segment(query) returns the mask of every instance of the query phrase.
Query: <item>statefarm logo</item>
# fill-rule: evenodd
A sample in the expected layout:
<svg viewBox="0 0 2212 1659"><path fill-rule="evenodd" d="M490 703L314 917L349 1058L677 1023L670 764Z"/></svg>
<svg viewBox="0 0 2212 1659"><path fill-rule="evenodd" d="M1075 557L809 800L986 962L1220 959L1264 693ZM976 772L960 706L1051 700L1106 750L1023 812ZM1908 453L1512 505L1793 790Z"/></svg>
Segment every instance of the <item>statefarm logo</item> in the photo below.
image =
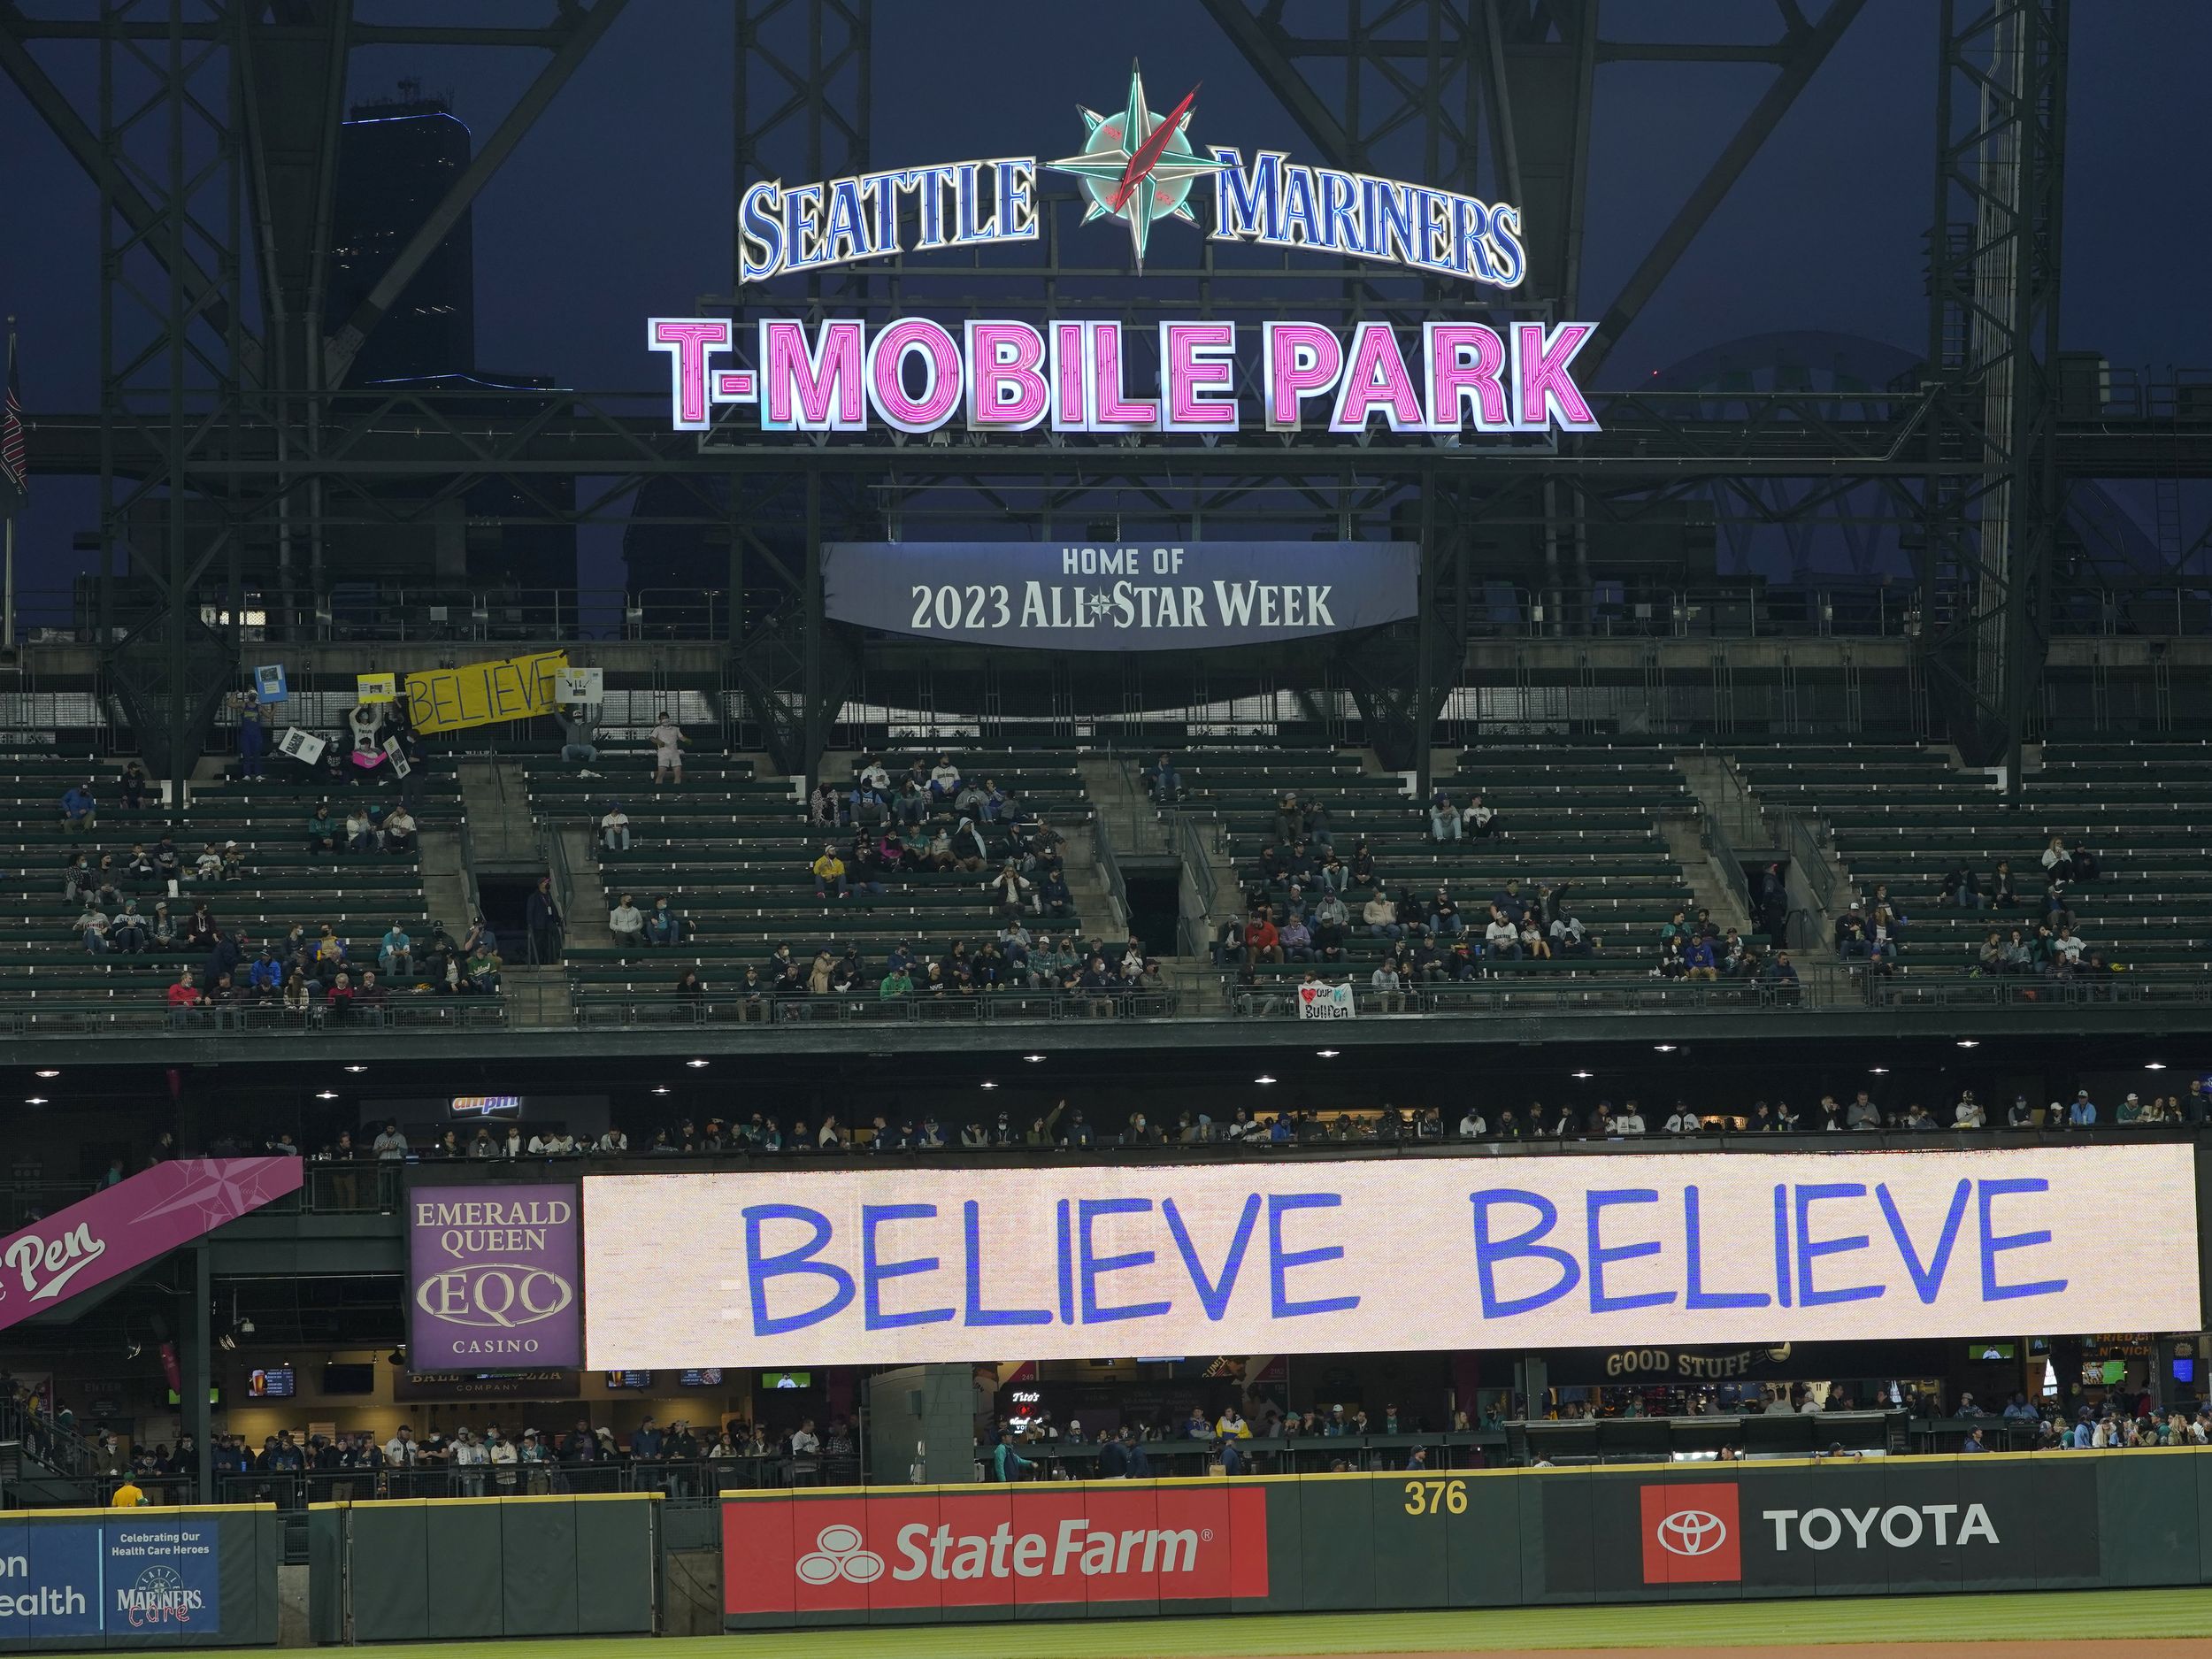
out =
<svg viewBox="0 0 2212 1659"><path fill-rule="evenodd" d="M1122 1491L931 1494L864 1499L735 1501L724 1505L725 1611L737 1615L864 1608L1264 1598L1268 1592L1265 1495L1256 1487L1187 1489L1139 1486Z"/></svg>
<svg viewBox="0 0 2212 1659"><path fill-rule="evenodd" d="M1650 1584L1739 1582L1742 1577L1738 1487L1734 1482L1643 1486L1640 1490L1644 1583Z"/></svg>

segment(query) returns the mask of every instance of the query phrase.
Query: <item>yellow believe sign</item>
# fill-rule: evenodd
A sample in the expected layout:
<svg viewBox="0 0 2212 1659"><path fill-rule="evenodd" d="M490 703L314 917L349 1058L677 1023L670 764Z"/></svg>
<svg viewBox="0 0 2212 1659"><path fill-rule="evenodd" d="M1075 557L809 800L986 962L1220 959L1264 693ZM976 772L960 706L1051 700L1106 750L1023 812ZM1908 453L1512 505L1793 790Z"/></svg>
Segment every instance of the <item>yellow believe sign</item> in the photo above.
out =
<svg viewBox="0 0 2212 1659"><path fill-rule="evenodd" d="M408 674L404 686L414 730L427 734L527 718L553 711L557 703L557 677L568 665L565 652L552 651Z"/></svg>

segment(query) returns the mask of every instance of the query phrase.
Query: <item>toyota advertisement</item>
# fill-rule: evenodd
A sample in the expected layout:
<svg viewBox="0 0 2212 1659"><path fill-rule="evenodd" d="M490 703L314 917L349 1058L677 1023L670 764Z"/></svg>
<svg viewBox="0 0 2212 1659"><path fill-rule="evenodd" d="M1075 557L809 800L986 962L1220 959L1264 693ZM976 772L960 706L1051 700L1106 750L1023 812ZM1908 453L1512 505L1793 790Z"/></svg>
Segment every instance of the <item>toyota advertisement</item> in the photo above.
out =
<svg viewBox="0 0 2212 1659"><path fill-rule="evenodd" d="M733 1492L723 1495L725 1626L730 1630L1149 1613L1281 1612L1729 1599L2212 1583L2212 1459L2088 1453L1794 1459L1687 1465L1477 1470L1443 1468L1309 1476Z"/></svg>
<svg viewBox="0 0 2212 1659"><path fill-rule="evenodd" d="M1656 1152L1602 1158L1475 1159L1064 1169L803 1169L595 1176L584 1180L589 1367L603 1370L965 1363L979 1357L1107 1358L1133 1354L1277 1354L1698 1345L1964 1336L1992 1331L2193 1330L2200 1323L2193 1154L2188 1146L2150 1145L1727 1156ZM501 1279L487 1264L435 1291L434 1302L472 1342L508 1343L549 1283ZM415 1228L418 1271L533 1260L508 1244L514 1223L453 1229L442 1219ZM544 1352L478 1346L439 1363L549 1363Z"/></svg>
<svg viewBox="0 0 2212 1659"><path fill-rule="evenodd" d="M534 1371L577 1366L582 1352L577 1187L570 1183L523 1186L418 1186L408 1197L410 1370L415 1371Z"/></svg>

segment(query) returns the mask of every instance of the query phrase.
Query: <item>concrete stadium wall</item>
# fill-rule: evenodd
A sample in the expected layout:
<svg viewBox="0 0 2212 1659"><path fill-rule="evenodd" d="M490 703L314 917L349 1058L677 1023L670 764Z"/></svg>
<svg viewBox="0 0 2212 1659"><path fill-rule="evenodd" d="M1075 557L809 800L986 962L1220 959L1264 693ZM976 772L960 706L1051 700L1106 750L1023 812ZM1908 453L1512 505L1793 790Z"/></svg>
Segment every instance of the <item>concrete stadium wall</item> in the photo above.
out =
<svg viewBox="0 0 2212 1659"><path fill-rule="evenodd" d="M723 1499L725 1629L1236 1612L1385 1609L2187 1585L2212 1582L2212 1455L2182 1449L1548 1470L849 1490Z"/></svg>

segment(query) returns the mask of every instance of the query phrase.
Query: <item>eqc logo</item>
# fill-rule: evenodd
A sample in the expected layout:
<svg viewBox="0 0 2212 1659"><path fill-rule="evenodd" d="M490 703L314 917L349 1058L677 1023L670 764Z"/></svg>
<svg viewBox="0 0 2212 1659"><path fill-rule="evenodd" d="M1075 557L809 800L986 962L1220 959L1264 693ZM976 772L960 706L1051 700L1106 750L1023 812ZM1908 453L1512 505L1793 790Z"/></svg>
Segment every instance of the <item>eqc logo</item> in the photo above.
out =
<svg viewBox="0 0 2212 1659"><path fill-rule="evenodd" d="M817 1499L728 1500L723 1506L725 1611L734 1616L894 1608L1258 1599L1268 1594L1266 1502L1261 1488L1176 1482L1102 1490L1088 1487Z"/></svg>
<svg viewBox="0 0 2212 1659"><path fill-rule="evenodd" d="M1732 1482L1645 1485L1639 1489L1644 1583L1678 1584L1737 1582L1742 1578L1738 1486Z"/></svg>

